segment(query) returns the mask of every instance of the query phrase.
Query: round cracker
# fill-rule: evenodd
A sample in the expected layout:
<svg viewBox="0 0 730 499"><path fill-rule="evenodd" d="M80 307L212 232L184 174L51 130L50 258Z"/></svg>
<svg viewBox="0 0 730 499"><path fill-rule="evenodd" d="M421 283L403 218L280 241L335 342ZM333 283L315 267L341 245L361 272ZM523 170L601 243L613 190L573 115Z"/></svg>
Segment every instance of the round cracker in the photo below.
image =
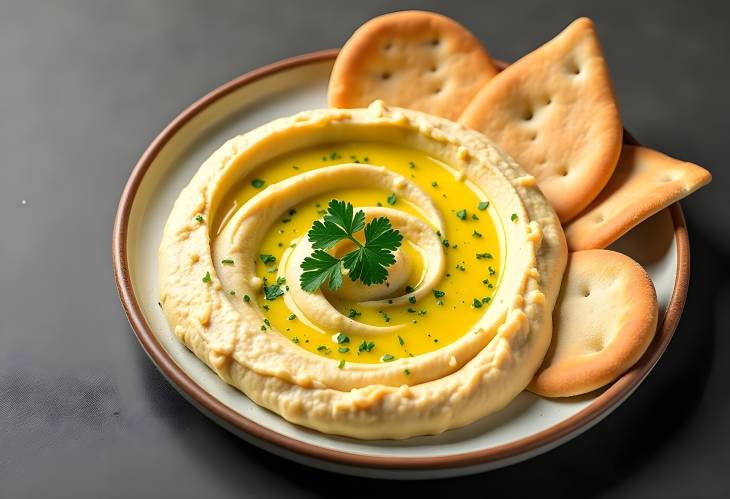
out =
<svg viewBox="0 0 730 499"><path fill-rule="evenodd" d="M456 120L476 94L498 71L486 51L475 37L461 25L442 15L421 11L403 11L376 17L360 27L345 44L337 57L330 79L328 94L329 106L343 108L366 107L374 100L380 99L388 104L412 109Z"/></svg>
<svg viewBox="0 0 730 499"><path fill-rule="evenodd" d="M598 249L607 247L641 222L710 182L711 174L700 166L672 158L657 151L641 146L624 145L618 165L607 185L595 200L576 218L565 227L565 234L571 250Z"/></svg>
<svg viewBox="0 0 730 499"><path fill-rule="evenodd" d="M459 122L488 136L537 179L540 188L554 207L562 222L567 222L585 208L599 193L611 176L620 154L623 130L606 63L592 23L588 18L582 18L575 21L553 39L508 67L487 84L466 109Z"/></svg>
<svg viewBox="0 0 730 499"><path fill-rule="evenodd" d="M541 367L528 388L536 394L551 397L566 397L587 393L614 381L636 363L646 350L655 333L658 313L656 294L651 279L641 265L624 254L608 250L586 250L570 254L559 298L553 313L554 330L550 348Z"/></svg>

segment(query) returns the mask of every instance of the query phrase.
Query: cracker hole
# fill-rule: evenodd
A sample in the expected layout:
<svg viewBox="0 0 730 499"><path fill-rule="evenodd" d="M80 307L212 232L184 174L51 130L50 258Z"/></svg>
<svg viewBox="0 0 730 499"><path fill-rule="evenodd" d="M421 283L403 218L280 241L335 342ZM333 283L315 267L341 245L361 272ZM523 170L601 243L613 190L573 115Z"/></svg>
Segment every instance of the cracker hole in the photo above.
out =
<svg viewBox="0 0 730 499"><path fill-rule="evenodd" d="M438 87L434 89L433 93L436 94L440 93L442 89L441 87Z"/></svg>
<svg viewBox="0 0 730 499"><path fill-rule="evenodd" d="M533 132L530 137L531 142L536 140L538 135L537 132Z"/></svg>
<svg viewBox="0 0 730 499"><path fill-rule="evenodd" d="M671 176L669 175L664 175L660 180L661 182L666 183L670 182L673 180Z"/></svg>
<svg viewBox="0 0 730 499"><path fill-rule="evenodd" d="M589 346L595 351L598 352L604 350L605 346L604 339L603 337L597 335L597 336L592 337L589 342Z"/></svg>
<svg viewBox="0 0 730 499"><path fill-rule="evenodd" d="M597 216L596 214L595 220L594 218L595 223L599 224L603 222L604 220L604 218L602 214L598 214Z"/></svg>
<svg viewBox="0 0 730 499"><path fill-rule="evenodd" d="M560 176L564 177L568 175L568 169L564 166L559 166L556 171Z"/></svg>
<svg viewBox="0 0 730 499"><path fill-rule="evenodd" d="M590 289L589 289L586 287L582 289L581 294L586 298L590 296Z"/></svg>
<svg viewBox="0 0 730 499"><path fill-rule="evenodd" d="M551 104L552 103L552 99L550 97L546 97L545 100L545 104L546 106Z"/></svg>
<svg viewBox="0 0 730 499"><path fill-rule="evenodd" d="M435 47L439 45L440 44L440 40L437 38L435 38L430 41L430 45Z"/></svg>
<svg viewBox="0 0 730 499"><path fill-rule="evenodd" d="M436 72L438 68L436 65L432 65L434 66L431 66L430 71L432 72Z"/></svg>
<svg viewBox="0 0 730 499"><path fill-rule="evenodd" d="M391 75L390 72L384 72L380 74L382 80L386 80L390 79Z"/></svg>
<svg viewBox="0 0 730 499"><path fill-rule="evenodd" d="M387 51L389 51L393 46L391 42L387 42L384 46L384 50Z"/></svg>
<svg viewBox="0 0 730 499"><path fill-rule="evenodd" d="M530 110L526 110L524 114L523 115L523 119L526 121L530 121L533 117L533 112Z"/></svg>

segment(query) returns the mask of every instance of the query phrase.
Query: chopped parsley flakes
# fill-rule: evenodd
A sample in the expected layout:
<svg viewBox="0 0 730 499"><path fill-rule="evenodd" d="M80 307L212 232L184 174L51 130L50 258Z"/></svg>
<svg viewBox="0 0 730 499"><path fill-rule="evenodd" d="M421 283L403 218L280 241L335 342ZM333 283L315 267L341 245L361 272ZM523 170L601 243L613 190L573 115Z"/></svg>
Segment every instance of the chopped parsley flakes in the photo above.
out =
<svg viewBox="0 0 730 499"><path fill-rule="evenodd" d="M266 300L272 301L279 297L284 295L284 290L281 289L281 287L285 282L285 278L279 277L281 278L277 278L276 283L271 285L266 284L266 280L263 288L264 292L264 296Z"/></svg>
<svg viewBox="0 0 730 499"><path fill-rule="evenodd" d="M267 264L273 263L276 261L276 257L272 255L268 254L260 254L259 257L262 263Z"/></svg>
<svg viewBox="0 0 730 499"><path fill-rule="evenodd" d="M358 346L358 351L361 352L371 352L375 347L375 346L374 342L367 342L366 340L362 340L364 341Z"/></svg>

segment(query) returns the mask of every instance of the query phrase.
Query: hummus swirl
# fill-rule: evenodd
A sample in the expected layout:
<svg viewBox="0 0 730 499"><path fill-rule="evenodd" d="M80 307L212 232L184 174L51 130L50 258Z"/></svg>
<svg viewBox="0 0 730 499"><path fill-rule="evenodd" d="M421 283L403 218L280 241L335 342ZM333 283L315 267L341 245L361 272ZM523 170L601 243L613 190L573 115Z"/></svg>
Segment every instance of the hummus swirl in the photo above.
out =
<svg viewBox="0 0 730 499"><path fill-rule="evenodd" d="M365 439L402 438L440 432L465 425L505 406L526 386L541 363L551 340L551 314L560 286L567 253L563 232L554 212L536 186L535 181L484 136L452 122L418 112L384 106L377 101L367 109L310 111L275 121L228 141L203 164L188 186L181 192L164 230L159 255L161 303L176 336L226 382L244 392L253 401L292 422L324 432ZM402 305L431 293L446 273L443 242L444 218L427 193L409 179L378 165L347 162L300 173L266 187L228 216L217 235L202 220L213 220L227 191L263 163L289 151L336 142L361 140L363 136L420 150L449 165L487 194L504 226L505 266L490 305L472 328L455 341L434 351L379 364L350 362L344 367L334 359L312 354L273 329L254 300L241 300L241 296L258 296L264 283L256 274L257 251L262 240L275 222L304 200L333 191L365 185L391 191L418 208L418 215L383 206L361 206L367 219L386 216L416 251L415 256L399 248L386 285L363 286L349 281L336 293L366 308ZM317 328L376 338L399 331L400 324L374 325L352 319L333 306L330 291L304 292L299 286L302 260L312 252L311 242L302 236L278 263L275 276L289 287L282 298L297 317ZM397 292L406 282L415 257L424 270L420 283L406 294ZM237 290L237 300L227 290ZM236 265L224 264L229 257Z"/></svg>

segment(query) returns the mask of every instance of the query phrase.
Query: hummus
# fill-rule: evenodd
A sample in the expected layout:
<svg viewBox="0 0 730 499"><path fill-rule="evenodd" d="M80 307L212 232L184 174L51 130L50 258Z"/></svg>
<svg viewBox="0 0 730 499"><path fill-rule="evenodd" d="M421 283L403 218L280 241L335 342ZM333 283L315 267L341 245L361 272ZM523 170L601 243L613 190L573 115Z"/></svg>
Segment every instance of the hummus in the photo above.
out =
<svg viewBox="0 0 730 499"><path fill-rule="evenodd" d="M541 363L551 340L551 314L560 286L567 252L560 222L531 177L482 135L440 118L404 109L387 108L377 101L367 109L310 111L272 122L223 144L202 166L175 203L163 235L159 253L161 305L176 336L225 381L289 421L324 432L366 439L401 438L440 432L464 425L502 408L524 389ZM306 235L313 222L322 217L330 199L346 200L369 219L385 216L404 238L384 283L368 286L345 277L342 288L311 293L300 288L301 264L314 250ZM344 244L329 250L334 255L348 250Z"/></svg>

